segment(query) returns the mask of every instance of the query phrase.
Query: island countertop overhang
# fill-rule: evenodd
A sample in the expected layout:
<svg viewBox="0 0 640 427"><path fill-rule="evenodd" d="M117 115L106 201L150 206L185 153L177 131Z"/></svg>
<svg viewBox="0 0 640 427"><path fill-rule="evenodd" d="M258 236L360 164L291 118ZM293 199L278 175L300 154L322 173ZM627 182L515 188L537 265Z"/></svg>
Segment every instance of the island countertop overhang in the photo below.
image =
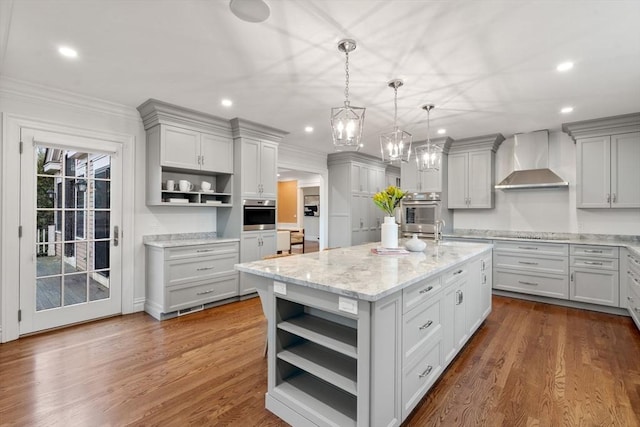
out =
<svg viewBox="0 0 640 427"><path fill-rule="evenodd" d="M380 244L373 243L306 254L245 263L235 265L236 270L270 279L321 290L362 300L374 302L423 280L428 279L461 263L492 250L492 244L457 242L441 243L437 245L430 243L424 251L403 255L376 255L370 251Z"/></svg>

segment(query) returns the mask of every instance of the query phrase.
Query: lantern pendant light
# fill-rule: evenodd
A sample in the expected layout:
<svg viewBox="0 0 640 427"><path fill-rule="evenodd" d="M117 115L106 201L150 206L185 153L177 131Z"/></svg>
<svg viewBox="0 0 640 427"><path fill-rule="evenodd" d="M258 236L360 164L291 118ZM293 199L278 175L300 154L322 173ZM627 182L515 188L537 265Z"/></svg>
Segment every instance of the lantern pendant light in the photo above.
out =
<svg viewBox="0 0 640 427"><path fill-rule="evenodd" d="M396 79L389 82L388 86L394 88L394 126L392 131L380 135L380 141L382 161L391 164L399 164L408 162L411 155L411 147L412 135L398 128L397 123L397 89L403 85L402 80Z"/></svg>
<svg viewBox="0 0 640 427"><path fill-rule="evenodd" d="M358 151L362 146L361 139L363 127L365 108L355 107L350 106L349 95L349 53L356 49L356 41L349 39L343 39L338 44L338 50L345 53L346 60L345 65L346 84L345 87L345 99L343 107L331 108L331 123L334 148L338 151L346 151L344 150Z"/></svg>
<svg viewBox="0 0 640 427"><path fill-rule="evenodd" d="M443 146L430 142L430 111L435 108L433 104L427 104L421 107L427 111L427 140L425 145L422 145L415 148L415 153L418 171L439 170L442 162L442 156Z"/></svg>

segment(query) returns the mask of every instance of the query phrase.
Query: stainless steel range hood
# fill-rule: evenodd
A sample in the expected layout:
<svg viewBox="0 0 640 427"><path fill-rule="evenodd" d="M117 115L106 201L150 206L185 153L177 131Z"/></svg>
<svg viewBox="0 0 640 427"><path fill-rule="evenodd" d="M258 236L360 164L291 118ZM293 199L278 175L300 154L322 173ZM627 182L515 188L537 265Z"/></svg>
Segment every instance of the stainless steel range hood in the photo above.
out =
<svg viewBox="0 0 640 427"><path fill-rule="evenodd" d="M549 150L547 129L535 132L514 135L514 171L498 184L494 188L504 190L547 188L567 188L569 184L548 168L548 156Z"/></svg>

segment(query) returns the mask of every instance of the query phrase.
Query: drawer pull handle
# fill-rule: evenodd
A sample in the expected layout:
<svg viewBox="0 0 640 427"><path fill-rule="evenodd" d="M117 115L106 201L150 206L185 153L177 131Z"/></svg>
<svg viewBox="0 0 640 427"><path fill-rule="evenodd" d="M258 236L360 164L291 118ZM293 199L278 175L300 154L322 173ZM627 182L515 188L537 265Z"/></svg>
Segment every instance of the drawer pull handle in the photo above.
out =
<svg viewBox="0 0 640 427"><path fill-rule="evenodd" d="M538 263L536 262L523 261L519 261L520 264L529 265L538 265Z"/></svg>
<svg viewBox="0 0 640 427"><path fill-rule="evenodd" d="M520 249L527 250L538 250L538 248L536 247L522 246L517 247Z"/></svg>
<svg viewBox="0 0 640 427"><path fill-rule="evenodd" d="M521 284L534 286L538 286L538 283L523 281L517 281Z"/></svg>
<svg viewBox="0 0 640 427"><path fill-rule="evenodd" d="M603 265L603 263L601 262L588 261L584 261L585 264L590 265Z"/></svg>
<svg viewBox="0 0 640 427"><path fill-rule="evenodd" d="M422 373L418 375L419 378L423 378L429 375L433 368L430 364Z"/></svg>
<svg viewBox="0 0 640 427"><path fill-rule="evenodd" d="M603 253L603 251L601 250L585 249L584 248L584 252L589 253Z"/></svg>
<svg viewBox="0 0 640 427"><path fill-rule="evenodd" d="M461 269L453 273L454 276L459 274L463 273L463 270Z"/></svg>
<svg viewBox="0 0 640 427"><path fill-rule="evenodd" d="M640 261L639 261L631 256L632 255L628 254L627 255L631 260L632 261L636 264L640 265Z"/></svg>
<svg viewBox="0 0 640 427"><path fill-rule="evenodd" d="M429 327L434 323L432 322L434 321L430 320L428 322L423 325L419 327L419 330L423 330L428 328Z"/></svg>
<svg viewBox="0 0 640 427"><path fill-rule="evenodd" d="M197 271L203 271L212 270L216 267L200 267L202 268L198 268Z"/></svg>
<svg viewBox="0 0 640 427"><path fill-rule="evenodd" d="M199 292L195 295L204 295L213 293L215 291L212 289L210 290L205 291L201 292Z"/></svg>
<svg viewBox="0 0 640 427"><path fill-rule="evenodd" d="M201 249L197 250L198 253L209 252L215 251L215 249Z"/></svg>
<svg viewBox="0 0 640 427"><path fill-rule="evenodd" d="M422 294L426 293L432 290L433 288L433 286L429 286L425 289L423 289L418 293Z"/></svg>

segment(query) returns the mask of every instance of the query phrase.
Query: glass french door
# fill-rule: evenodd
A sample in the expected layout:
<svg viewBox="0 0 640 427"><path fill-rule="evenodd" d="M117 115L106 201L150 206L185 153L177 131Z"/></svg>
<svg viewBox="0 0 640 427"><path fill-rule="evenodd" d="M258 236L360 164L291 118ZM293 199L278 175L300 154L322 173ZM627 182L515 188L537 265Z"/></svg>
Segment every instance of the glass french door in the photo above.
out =
<svg viewBox="0 0 640 427"><path fill-rule="evenodd" d="M121 253L118 238L121 213L121 147L115 142L23 128L21 132L23 147L20 184L22 235L20 242L20 335L121 313Z"/></svg>

